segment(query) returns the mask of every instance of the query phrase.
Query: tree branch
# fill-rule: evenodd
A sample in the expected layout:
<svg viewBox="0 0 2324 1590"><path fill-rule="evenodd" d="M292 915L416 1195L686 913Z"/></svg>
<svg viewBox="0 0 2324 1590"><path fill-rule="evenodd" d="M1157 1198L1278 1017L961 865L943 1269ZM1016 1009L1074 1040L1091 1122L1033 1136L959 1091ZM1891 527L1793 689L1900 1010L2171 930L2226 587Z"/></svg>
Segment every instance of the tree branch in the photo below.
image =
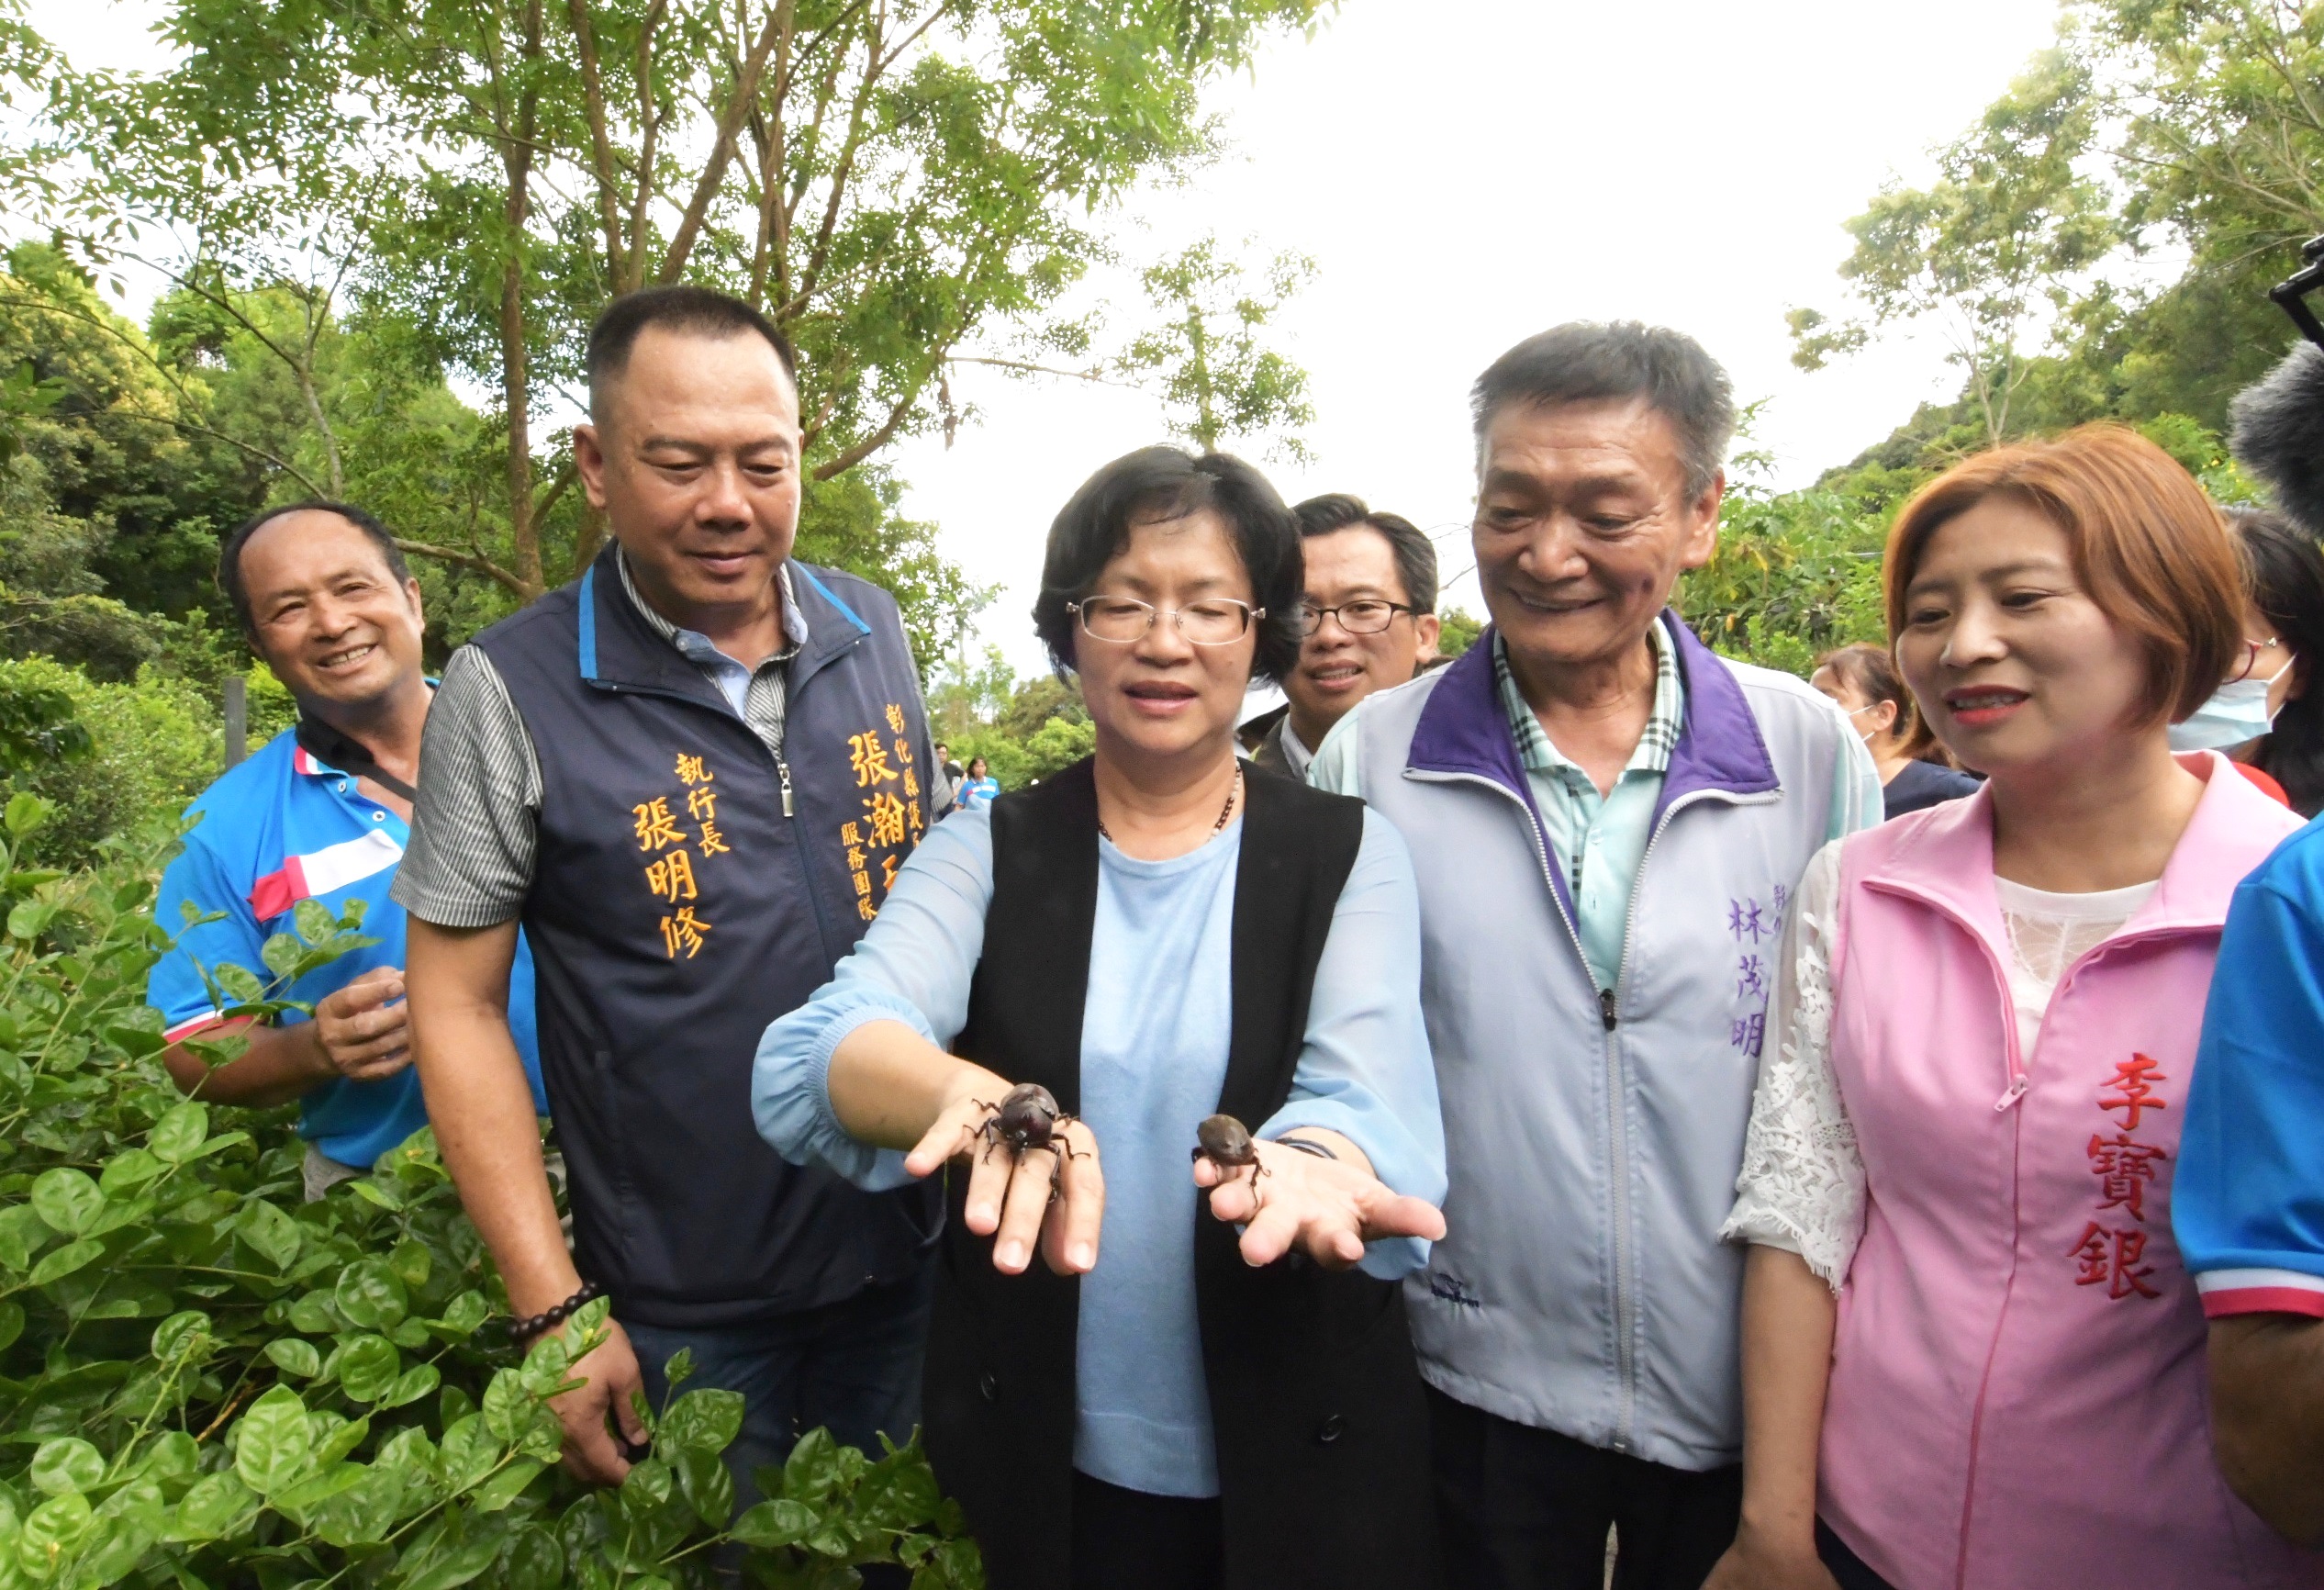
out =
<svg viewBox="0 0 2324 1590"><path fill-rule="evenodd" d="M395 543L404 552L467 569L491 578L522 600L529 600L533 594L517 576L481 554L398 537Z"/></svg>
<svg viewBox="0 0 2324 1590"><path fill-rule="evenodd" d="M732 87L727 106L718 118L715 142L664 261L658 278L664 284L675 282L680 275L732 157L735 139L745 115L754 104L760 81L777 40L790 33L797 0L777 0Z"/></svg>
<svg viewBox="0 0 2324 1590"><path fill-rule="evenodd" d="M603 94L601 71L587 0L568 0L582 71L587 118L590 130L593 163L598 193L599 219L604 234L609 281L614 280L620 270L622 253L617 178Z"/></svg>

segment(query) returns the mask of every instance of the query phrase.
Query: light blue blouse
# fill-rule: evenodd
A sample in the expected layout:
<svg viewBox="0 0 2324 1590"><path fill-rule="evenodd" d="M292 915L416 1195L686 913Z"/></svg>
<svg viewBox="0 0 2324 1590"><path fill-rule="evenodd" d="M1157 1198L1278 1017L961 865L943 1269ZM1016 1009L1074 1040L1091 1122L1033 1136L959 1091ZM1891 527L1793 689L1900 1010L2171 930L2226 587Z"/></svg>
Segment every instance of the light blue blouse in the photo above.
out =
<svg viewBox="0 0 2324 1590"><path fill-rule="evenodd" d="M1150 1494L1209 1497L1219 1490L1193 1285L1194 1219L1200 1211L1189 1165L1197 1124L1216 1108L1227 1065L1232 1022L1231 951L1234 886L1243 827L1239 821L1195 852L1162 862L1134 860L1103 839L1083 1027L1081 1113L1099 1141L1108 1193L1098 1266L1080 1283L1075 1466L1097 1478ZM902 1154L850 1139L832 1114L826 1078L832 1050L868 1021L900 1020L941 1046L962 1027L992 891L990 810L977 807L932 829L901 869L868 934L809 1003L769 1026L756 1057L752 1100L759 1132L790 1163L827 1167L870 1191L903 1185ZM1371 812L1318 966L1304 1043L1287 1104L1257 1131L1269 1139L1298 1125L1336 1130L1359 1146L1388 1187L1441 1204L1447 1178L1437 1092L1419 999L1420 939L1415 880L1402 840ZM1361 1268L1391 1280L1425 1266L1427 1243L1401 1238L1371 1244Z"/></svg>

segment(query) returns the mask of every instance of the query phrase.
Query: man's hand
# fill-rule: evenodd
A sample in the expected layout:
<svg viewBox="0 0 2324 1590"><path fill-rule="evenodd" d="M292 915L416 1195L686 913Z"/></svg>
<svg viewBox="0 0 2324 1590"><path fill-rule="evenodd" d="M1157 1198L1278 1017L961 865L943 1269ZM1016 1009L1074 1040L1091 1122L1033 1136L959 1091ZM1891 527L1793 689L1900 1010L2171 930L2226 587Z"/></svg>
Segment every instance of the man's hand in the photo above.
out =
<svg viewBox="0 0 2324 1590"><path fill-rule="evenodd" d="M595 1485L620 1485L631 1468L609 1428L609 1414L630 1446L642 1446L649 1436L633 1405L633 1394L642 1390L642 1372L631 1343L620 1326L609 1318L604 1324L605 1338L570 1366L569 1378L586 1379L587 1383L550 1400L564 1431L564 1463L577 1480Z"/></svg>
<svg viewBox="0 0 2324 1590"><path fill-rule="evenodd" d="M1018 1274L1026 1269L1036 1243L1052 1271L1062 1275L1086 1273L1096 1262L1105 1190L1094 1136L1084 1123L1074 1120L1057 1134L1071 1149L1062 1161L1056 1148L1030 1148L1022 1155L983 1131L1011 1085L981 1068L963 1067L933 1124L906 1158L905 1169L917 1177L931 1175L949 1159L966 1157L972 1169L965 1205L966 1224L975 1235L995 1235L993 1263L1002 1273Z"/></svg>
<svg viewBox="0 0 2324 1590"><path fill-rule="evenodd" d="M1193 1160L1194 1184L1210 1191L1211 1212L1220 1220L1246 1225L1239 1245L1246 1262L1258 1268L1274 1262L1296 1247L1325 1269L1343 1270L1362 1260L1367 1241L1400 1236L1438 1240L1447 1231L1441 1211L1423 1199L1395 1193L1363 1167L1303 1152L1271 1141L1255 1141L1258 1165L1225 1170L1205 1157Z"/></svg>
<svg viewBox="0 0 2324 1590"><path fill-rule="evenodd" d="M1747 1523L1704 1582L1703 1590L1839 1590L1836 1580L1816 1553L1812 1537L1781 1545L1760 1539Z"/></svg>
<svg viewBox="0 0 2324 1590"><path fill-rule="evenodd" d="M402 1070L413 1061L403 971L396 968L374 968L318 1002L311 1026L319 1078L337 1076L358 1081L378 1081Z"/></svg>

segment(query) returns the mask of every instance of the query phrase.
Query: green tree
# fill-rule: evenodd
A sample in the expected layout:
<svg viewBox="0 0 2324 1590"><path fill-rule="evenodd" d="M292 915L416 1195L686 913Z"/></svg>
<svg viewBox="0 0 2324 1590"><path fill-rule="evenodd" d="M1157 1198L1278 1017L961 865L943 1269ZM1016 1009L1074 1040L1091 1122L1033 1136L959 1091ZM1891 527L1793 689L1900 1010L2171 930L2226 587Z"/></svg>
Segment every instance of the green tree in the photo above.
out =
<svg viewBox="0 0 2324 1590"><path fill-rule="evenodd" d="M2068 50L2048 51L1985 112L1977 128L1939 152L1939 179L1927 189L1883 188L1868 210L1847 224L1857 244L1840 271L1864 306L1866 318L1835 324L1813 308L1792 312L1795 364L1814 370L1834 354L1860 347L1876 326L1935 322L1950 342L1949 359L1961 369L1988 446L2012 431L2012 406L2036 353L2071 306L2078 281L2115 247L2123 234L2108 189L2081 169L2098 132L2088 64Z"/></svg>
<svg viewBox="0 0 2324 1590"><path fill-rule="evenodd" d="M1314 421L1306 372L1286 356L1264 346L1259 334L1314 273L1313 261L1292 252L1279 253L1257 273L1221 249L1213 237L1145 270L1142 283L1162 324L1134 339L1116 364L1124 375L1158 377L1171 429L1207 452L1217 450L1224 437L1273 438L1270 451L1299 460L1310 455L1296 430Z"/></svg>
<svg viewBox="0 0 2324 1590"><path fill-rule="evenodd" d="M539 465L534 429L553 403L576 396L582 326L607 296L641 284L694 279L736 291L765 308L800 345L810 469L819 483L839 478L935 419L945 368L989 336L1038 320L1105 244L1094 222L1138 178L1206 159L1217 135L1197 103L1202 84L1247 62L1262 38L1313 22L1320 0L1016 0L970 6L955 0L544 4L544 0L385 0L323 8L295 0L175 0L165 30L188 54L168 73L65 78L51 115L90 154L82 180L44 205L94 260L141 255L217 298L296 280L326 308L343 280L367 308L405 321L443 368L489 391L498 475L488 509L426 548L528 599L591 555L602 529L575 508L569 465ZM183 244L168 256L140 243L158 222Z"/></svg>

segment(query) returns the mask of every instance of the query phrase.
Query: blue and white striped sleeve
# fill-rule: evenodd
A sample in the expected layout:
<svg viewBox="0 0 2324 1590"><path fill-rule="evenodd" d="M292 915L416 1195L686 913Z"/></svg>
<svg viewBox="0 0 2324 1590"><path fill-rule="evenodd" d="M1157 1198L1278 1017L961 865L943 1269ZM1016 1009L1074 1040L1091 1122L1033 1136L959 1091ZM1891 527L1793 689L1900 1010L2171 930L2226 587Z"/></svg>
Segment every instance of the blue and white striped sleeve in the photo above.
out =
<svg viewBox="0 0 2324 1590"><path fill-rule="evenodd" d="M900 1150L874 1148L849 1137L832 1112L827 1085L831 1056L850 1034L873 1021L900 1021L937 1046L947 1046L964 1025L971 981L982 950L986 915L993 891L989 807L964 811L929 830L902 867L866 935L808 1002L768 1025L754 1058L752 1091L753 1115L761 1136L789 1163L828 1169L869 1192L909 1184Z"/></svg>

